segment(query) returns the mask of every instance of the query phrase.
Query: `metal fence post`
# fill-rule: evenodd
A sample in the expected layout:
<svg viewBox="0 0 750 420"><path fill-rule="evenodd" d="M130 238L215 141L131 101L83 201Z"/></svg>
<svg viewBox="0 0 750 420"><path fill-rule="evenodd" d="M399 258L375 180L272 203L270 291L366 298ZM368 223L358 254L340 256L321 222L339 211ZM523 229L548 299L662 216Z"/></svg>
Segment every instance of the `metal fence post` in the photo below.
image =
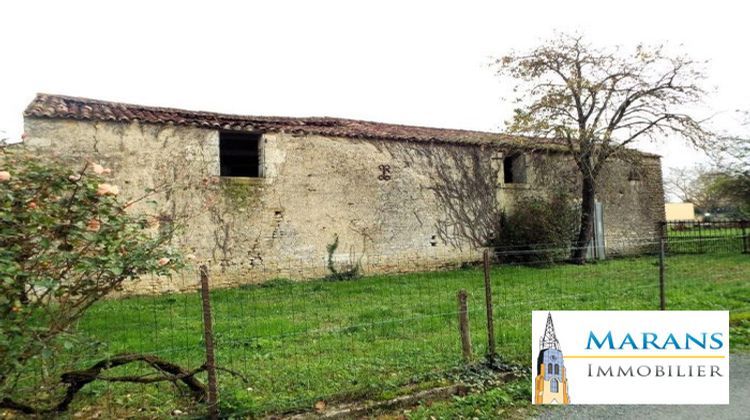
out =
<svg viewBox="0 0 750 420"><path fill-rule="evenodd" d="M472 357L472 349L469 323L467 297L467 293L464 288L457 293L458 303L458 308L459 330L461 340L463 357L465 361L470 361Z"/></svg>
<svg viewBox="0 0 750 420"><path fill-rule="evenodd" d="M703 239L702 230L702 222L699 221L698 224L698 239L699 239L698 243L699 249L699 253L704 253Z"/></svg>
<svg viewBox="0 0 750 420"><path fill-rule="evenodd" d="M659 282L660 304L660 310L666 310L665 285L665 239L660 237L659 262Z"/></svg>
<svg viewBox="0 0 750 420"><path fill-rule="evenodd" d="M486 304L487 322L488 353L487 355L490 365L494 365L494 361L496 352L496 346L494 332L494 317L490 273L490 262L489 249L485 249L483 254L484 270L484 280Z"/></svg>
<svg viewBox="0 0 750 420"><path fill-rule="evenodd" d="M212 419L218 419L219 415L217 402L218 398L216 369L214 347L209 284L208 281L208 270L206 265L200 265L200 271L201 291L205 349L206 347L206 367L208 379L208 403L209 417Z"/></svg>
<svg viewBox="0 0 750 420"><path fill-rule="evenodd" d="M664 221L660 222L660 235L659 235L662 240L663 238L666 243L667 240L668 242L670 233L669 232L669 224L667 221ZM665 243L665 247L667 244Z"/></svg>

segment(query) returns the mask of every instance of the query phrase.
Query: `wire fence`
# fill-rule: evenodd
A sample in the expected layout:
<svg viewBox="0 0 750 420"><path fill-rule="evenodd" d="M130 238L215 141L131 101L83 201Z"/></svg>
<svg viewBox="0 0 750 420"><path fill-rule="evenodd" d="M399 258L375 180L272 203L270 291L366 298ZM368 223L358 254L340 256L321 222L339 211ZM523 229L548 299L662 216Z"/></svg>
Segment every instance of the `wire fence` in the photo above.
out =
<svg viewBox="0 0 750 420"><path fill-rule="evenodd" d="M664 234L668 242L668 252L678 254L700 254L718 251L737 251L745 253L750 252L750 243L747 238L750 231L750 221L744 220L718 221L701 221L687 220L685 221L671 221L663 223Z"/></svg>
<svg viewBox="0 0 750 420"><path fill-rule="evenodd" d="M450 383L453 374L470 364L484 362L492 345L496 346L497 363L527 366L531 359L531 310L659 309L663 301L668 310L724 309L736 313L750 311L750 256L736 246L737 236L691 238L667 236L664 241L642 240L608 244L620 250L630 246L639 252L584 265L562 263L569 250L539 244L528 249L489 249L439 271L414 271L410 266L394 267L395 274L364 273L363 277L340 280L329 278L303 281L290 277L264 283L210 289L213 348L217 365L218 407L222 415L276 415L305 412L356 400L378 400ZM206 365L204 310L199 292L115 298L95 305L77 327L87 338L84 344L76 343L57 358L57 366L40 366L19 381L18 393L61 392L51 387L62 371L85 368L109 356L125 353L157 355L190 371ZM101 381L90 383L70 409L92 415L98 410L110 418L128 415L153 416L184 413L205 416L207 405L191 402L183 389L168 381L149 385ZM182 272L173 279L187 290L199 286L198 270ZM146 375L152 367L128 365L113 370L112 374ZM701 254L683 251L693 240L702 243ZM465 312L457 295L465 290ZM196 378L207 384L207 373L201 372ZM372 260L388 260L384 254ZM292 262L287 273L296 272Z"/></svg>

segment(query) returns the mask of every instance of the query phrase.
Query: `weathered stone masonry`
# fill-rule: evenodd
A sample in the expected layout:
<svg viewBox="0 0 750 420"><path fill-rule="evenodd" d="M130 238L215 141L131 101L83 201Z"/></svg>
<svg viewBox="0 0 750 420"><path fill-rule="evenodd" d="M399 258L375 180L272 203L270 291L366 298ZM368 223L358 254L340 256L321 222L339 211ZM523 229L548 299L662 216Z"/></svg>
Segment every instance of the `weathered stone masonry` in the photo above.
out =
<svg viewBox="0 0 750 420"><path fill-rule="evenodd" d="M282 119L284 127L274 127L275 119L242 117L135 106L40 94L27 110L25 122L30 144L77 167L89 159L113 168L113 182L121 187L123 197L140 196L145 188L172 184L170 193L157 196L158 208L141 207L139 211L157 212L164 223L177 216L189 215L187 227L174 240L181 248L210 263L213 282L229 285L262 281L273 278L307 278L325 275L326 246L339 238L336 260L341 265L360 262L366 272L388 272L438 268L478 259L477 244L486 238L493 212L510 207L518 194L541 194L549 189L524 142L496 134L397 126L335 119L296 120ZM633 166L620 161L606 174L599 195L604 204L607 240L615 251L620 239L655 238L663 216L660 163L658 157L645 155L637 179L631 176ZM220 177L219 133L244 124L242 130L260 132L262 178L233 179ZM526 184L503 184L503 156L527 149L528 177ZM145 279L131 288L138 292L164 292L194 285L181 279ZM564 153L550 153L544 157L569 166ZM196 120L213 122L197 125Z"/></svg>

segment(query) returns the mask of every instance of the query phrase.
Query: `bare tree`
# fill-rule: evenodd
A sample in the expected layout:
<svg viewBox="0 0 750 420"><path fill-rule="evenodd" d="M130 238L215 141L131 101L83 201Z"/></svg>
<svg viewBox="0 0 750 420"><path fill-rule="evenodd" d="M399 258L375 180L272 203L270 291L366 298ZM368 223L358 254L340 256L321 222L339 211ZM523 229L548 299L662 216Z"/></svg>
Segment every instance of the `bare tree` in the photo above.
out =
<svg viewBox="0 0 750 420"><path fill-rule="evenodd" d="M625 153L627 146L638 140L659 140L670 135L676 135L696 145L706 144L712 136L703 126L701 121L681 111L686 104L696 104L706 95L698 83L705 78L698 63L684 56L668 56L661 47L650 48L639 45L630 54L622 53L618 48L600 49L587 44L581 37L563 34L526 53L512 52L497 60L498 75L515 79L514 92L518 106L508 126L510 132L541 138L560 143L573 157L581 176L581 223L571 257L574 262L585 263L586 246L591 240L598 177L609 161Z"/></svg>
<svg viewBox="0 0 750 420"><path fill-rule="evenodd" d="M683 202L695 204L695 201L693 183L695 177L693 173L695 169L687 168L669 168L669 175L663 179L665 194L665 201L669 201L670 196Z"/></svg>
<svg viewBox="0 0 750 420"><path fill-rule="evenodd" d="M725 176L723 172L700 165L690 168L671 168L669 176L665 178L664 183L665 190L670 194L685 202L693 203L697 211L701 213L714 212L719 208L726 205L726 201L723 193L716 188L717 182Z"/></svg>
<svg viewBox="0 0 750 420"><path fill-rule="evenodd" d="M721 170L728 173L750 177L750 112L746 111L738 111L740 118L740 124L744 132L724 135L720 137L721 141L712 143L705 148L714 165Z"/></svg>
<svg viewBox="0 0 750 420"><path fill-rule="evenodd" d="M719 137L719 141L710 143L705 149L711 161L713 174L715 174L710 190L721 196L727 207L735 211L734 217L750 218L750 111L737 111L739 125L741 128L729 134L724 134Z"/></svg>

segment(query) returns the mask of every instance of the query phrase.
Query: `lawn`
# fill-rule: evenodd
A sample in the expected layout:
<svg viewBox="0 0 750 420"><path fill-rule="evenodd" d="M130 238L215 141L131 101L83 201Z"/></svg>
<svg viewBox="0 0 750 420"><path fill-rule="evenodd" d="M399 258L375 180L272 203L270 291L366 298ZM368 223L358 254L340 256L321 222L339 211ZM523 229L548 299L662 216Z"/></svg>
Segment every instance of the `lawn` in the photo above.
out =
<svg viewBox="0 0 750 420"><path fill-rule="evenodd" d="M463 365L457 329L456 294L460 288L469 291L469 308L475 360L479 361L486 350L483 277L480 268L472 267L453 271L369 277L339 282L321 280L300 283L278 280L264 286L249 286L212 292L218 365L243 373L248 382L226 373L219 374L222 409L252 415L309 410L319 399L329 402L386 398L410 390L447 383L449 376ZM526 366L530 359L530 321L532 309L659 309L658 267L654 257L611 260L584 266L562 265L550 267L500 266L491 269L498 350L504 360ZM81 366L106 354L125 352L155 353L192 369L203 362L200 301L196 293L110 300L92 308L79 328L101 346L95 355L78 353L77 364ZM748 346L748 328L744 314L750 311L750 256L735 253L724 255L680 255L667 258L667 309L728 309L745 320L733 331L732 344ZM168 385L108 384L94 384L86 388L73 409L78 410L93 405L106 406L110 415L140 410L141 415L164 415L176 408L190 412L195 410Z"/></svg>
<svg viewBox="0 0 750 420"><path fill-rule="evenodd" d="M677 253L734 252L747 252L750 248L750 243L747 236L750 234L750 228L743 228L738 225L729 227L729 226L720 225L713 227L708 224L699 228L695 225L688 225L689 227L678 229L671 227L667 230L667 244L668 252Z"/></svg>

